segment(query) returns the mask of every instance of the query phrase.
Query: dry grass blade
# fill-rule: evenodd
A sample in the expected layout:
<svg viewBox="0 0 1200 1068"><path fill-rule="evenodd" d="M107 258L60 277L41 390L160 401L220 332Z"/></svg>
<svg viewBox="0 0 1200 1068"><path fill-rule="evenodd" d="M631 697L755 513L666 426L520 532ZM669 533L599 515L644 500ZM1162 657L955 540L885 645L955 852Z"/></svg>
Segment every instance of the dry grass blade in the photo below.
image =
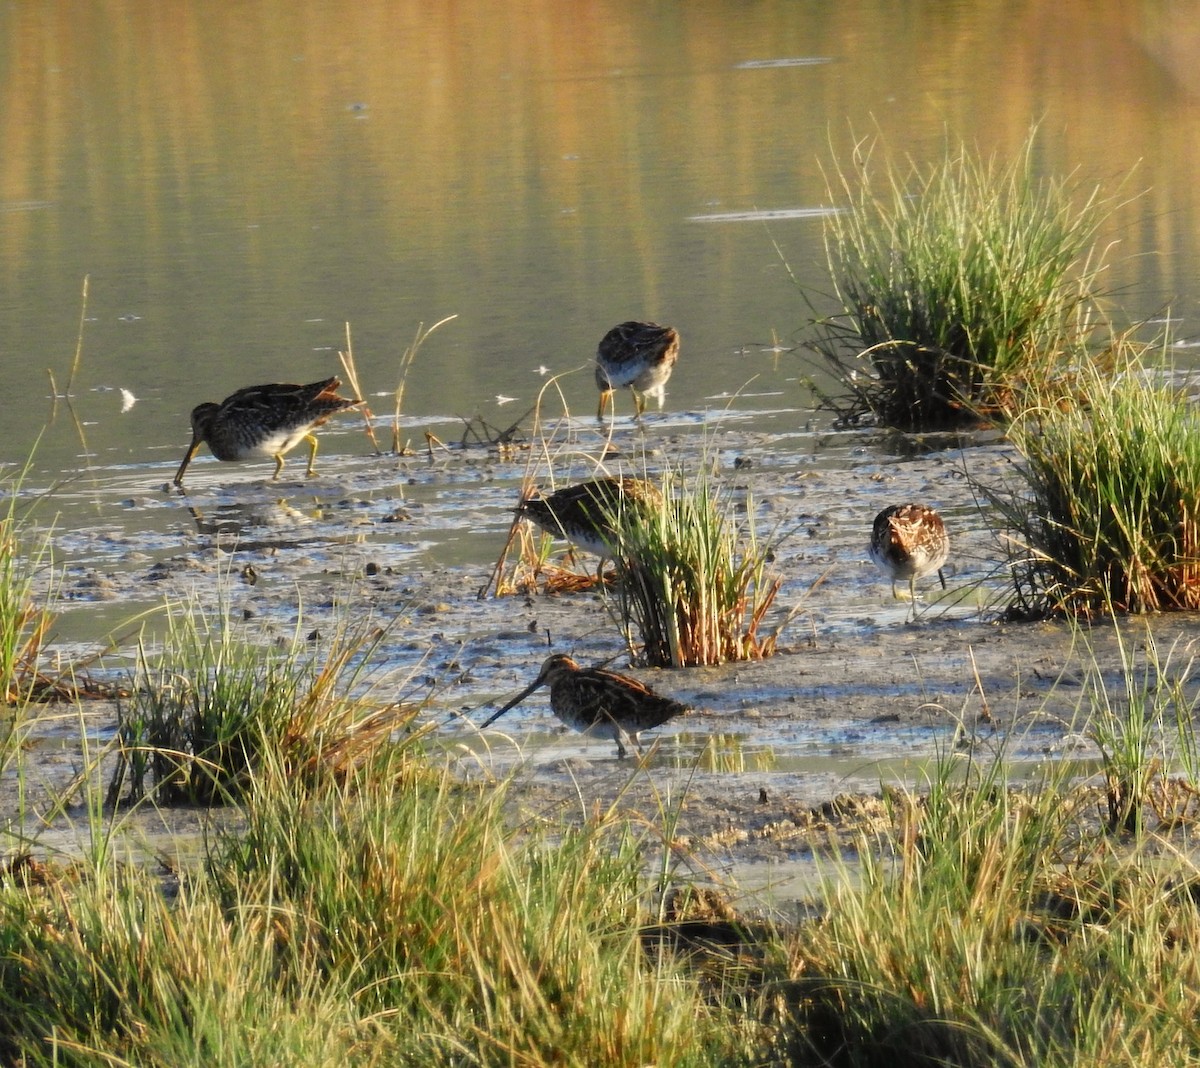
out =
<svg viewBox="0 0 1200 1068"><path fill-rule="evenodd" d="M400 363L401 375L395 391L395 401L393 418L392 451L399 456L403 450L400 443L400 421L405 390L409 371L421 347L430 336L443 325L457 318L457 313L443 318L427 329L423 328L423 323L419 323L412 341L401 356Z"/></svg>
<svg viewBox="0 0 1200 1068"><path fill-rule="evenodd" d="M353 355L350 323L345 323L346 338L346 350L338 353L339 359L354 396L362 402L360 410L364 419L365 430L377 455L380 451L373 427L371 414L365 393L360 385Z"/></svg>

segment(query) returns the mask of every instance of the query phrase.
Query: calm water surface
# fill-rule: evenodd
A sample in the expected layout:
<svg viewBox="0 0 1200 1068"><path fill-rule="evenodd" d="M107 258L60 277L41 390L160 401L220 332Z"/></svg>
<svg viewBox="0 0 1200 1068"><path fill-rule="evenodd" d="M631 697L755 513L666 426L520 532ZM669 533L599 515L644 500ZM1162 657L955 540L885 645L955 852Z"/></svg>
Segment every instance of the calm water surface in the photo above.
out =
<svg viewBox="0 0 1200 1068"><path fill-rule="evenodd" d="M1039 122L1037 164L1046 174L1063 175L1143 192L1112 219L1111 288L1130 317L1175 316L1181 340L1197 333L1200 264L1200 23L1191 4L1146 1L831 3L803 0L686 3L422 2L174 4L63 1L0 5L0 362L5 378L0 463L20 465L51 414L51 375L63 391L83 329L71 397L41 436L27 488L67 481L54 503L66 555L119 567L121 534L171 530L179 508L151 508L187 446L189 408L248 384L334 375L349 323L362 384L376 413L389 414L403 351L419 325L455 315L423 347L407 378L407 431L457 437L460 415L505 425L530 407L547 374L582 369L561 383L568 405L587 414L596 402L588 362L607 327L634 316L675 324L685 340L667 411L697 431L707 412L730 406L767 432L809 420L798 345L808 311L796 287L825 292L820 213L829 203L821 168L860 136L879 135L894 152L921 161L938 157L947 135L1007 156ZM349 419L323 435L323 456L362 456L370 446ZM269 469L212 464L205 451L192 469L199 483L261 479ZM81 525L114 533L110 554L68 540ZM481 553L448 548L455 560Z"/></svg>

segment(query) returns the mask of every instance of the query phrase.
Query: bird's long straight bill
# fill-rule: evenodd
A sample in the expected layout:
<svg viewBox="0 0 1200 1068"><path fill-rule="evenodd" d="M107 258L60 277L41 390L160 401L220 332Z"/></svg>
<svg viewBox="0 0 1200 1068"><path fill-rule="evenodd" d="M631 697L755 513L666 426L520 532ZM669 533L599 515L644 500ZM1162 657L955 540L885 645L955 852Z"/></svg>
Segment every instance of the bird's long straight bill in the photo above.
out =
<svg viewBox="0 0 1200 1068"><path fill-rule="evenodd" d="M202 441L200 438L194 438L181 464L173 481L175 485L182 486L182 481L184 473L197 452Z"/></svg>
<svg viewBox="0 0 1200 1068"><path fill-rule="evenodd" d="M517 705L528 696L542 684L544 680L540 677L529 686L492 715L479 726L479 730L483 730L493 723L502 715Z"/></svg>

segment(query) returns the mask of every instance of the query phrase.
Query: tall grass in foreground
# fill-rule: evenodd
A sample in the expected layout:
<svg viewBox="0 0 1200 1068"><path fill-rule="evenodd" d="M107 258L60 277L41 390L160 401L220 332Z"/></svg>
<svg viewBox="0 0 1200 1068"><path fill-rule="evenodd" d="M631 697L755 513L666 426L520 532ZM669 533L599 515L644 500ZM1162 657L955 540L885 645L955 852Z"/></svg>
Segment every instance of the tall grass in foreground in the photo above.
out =
<svg viewBox="0 0 1200 1068"><path fill-rule="evenodd" d="M780 986L781 1051L792 1063L930 1065L1151 1066L1190 1063L1200 1054L1200 896L1193 814L1164 810L1153 833L1148 810L1173 791L1195 802L1193 708L1183 690L1192 666L1160 656L1147 629L1145 658L1131 656L1132 638L1117 630L1119 680L1107 682L1098 657L1080 634L1086 683L1077 704L1078 723L1102 744L1100 788L1069 761L1044 764L1038 782L1020 791L1009 786L1008 738L986 759L943 751L921 792L892 791L893 832L882 840L862 836L853 867L842 857L827 864L823 921L800 927L791 945L790 980ZM1168 770L1180 754L1189 774L1181 783Z"/></svg>
<svg viewBox="0 0 1200 1068"><path fill-rule="evenodd" d="M963 144L948 145L941 159L928 166L875 159L872 145L860 143L847 166L835 161L827 181L829 197L841 209L824 217L825 248L839 313L816 322L809 346L846 392L823 400L849 426L870 414L881 425L909 431L949 429L1007 416L1020 405L1026 390L1066 372L1062 353L1078 353L1089 334L1104 256L1093 247L1099 230L1118 205L1098 190L1080 190L1064 179L1038 177L1035 172L1035 133L1031 133L1018 157L1009 162L983 157Z"/></svg>
<svg viewBox="0 0 1200 1068"><path fill-rule="evenodd" d="M128 698L118 704L119 764L110 789L110 804L126 784L133 801L148 795L163 803L224 803L242 796L266 759L285 761L292 775L308 774L320 763L346 772L414 718L417 709L356 695L370 655L383 635L381 631L352 634L339 629L323 658L305 646L298 633L283 648L258 645L234 628L222 608L213 619L195 607L172 613L162 649L153 655L141 646Z"/></svg>
<svg viewBox="0 0 1200 1068"><path fill-rule="evenodd" d="M636 826L614 808L559 821L512 821L516 806L503 785L468 785L435 763L412 735L346 768L319 764L302 776L283 750L266 750L244 793L242 819L211 833L203 863L165 893L159 873L97 848L75 865L0 864L0 1063L36 1066L109 1064L239 1066L249 1064L616 1066L960 1066L1037 1064L1040 1068L1159 1068L1200 1058L1200 872L1187 823L1112 836L1098 819L1097 780L1075 781L1076 768L1050 763L1034 789L1010 789L1004 743L984 761L944 752L921 791L887 793L891 821L861 834L855 850L824 860L826 878L809 920L781 933L761 923L693 923L655 906L665 888L646 864L647 851L678 842L678 806ZM1172 707L1175 682L1189 675L1163 666L1126 683L1154 709ZM696 931L743 932L744 944L706 949ZM1116 712L1085 686L1079 714Z"/></svg>
<svg viewBox="0 0 1200 1068"><path fill-rule="evenodd" d="M55 878L48 890L14 881L0 887L0 1058L7 1063L74 1065L123 1062L144 1065L346 1064L433 1065L729 1065L744 1062L756 1024L734 1018L701 996L700 984L669 959L653 963L639 947L640 853L638 840L611 814L559 833L506 826L503 789L477 791L395 752L407 775L384 761L368 773L304 783L281 763L258 777L246 799L245 826L219 833L203 870L183 880L174 903L165 902L152 875L116 863Z"/></svg>
<svg viewBox="0 0 1200 1068"><path fill-rule="evenodd" d="M1010 437L1024 459L1019 469L1025 483L1007 492L989 492L1015 535L1012 611L1029 617L1059 614L1091 616L1111 611L1130 613L1200 608L1200 415L1189 398L1149 377L1135 362L1123 361L1126 369L1111 377L1085 365L1070 391L1047 393L1011 425Z"/></svg>
<svg viewBox="0 0 1200 1068"><path fill-rule="evenodd" d="M35 579L39 571L48 566L50 550L49 537L43 537L30 547L29 531L18 510L16 488L8 485L8 499L0 508L0 700L6 705L19 707L33 699L50 683L41 672L42 647L54 616L45 602L39 604L35 590Z"/></svg>
<svg viewBox="0 0 1200 1068"><path fill-rule="evenodd" d="M622 535L613 552L618 565L617 612L628 641L635 630L644 662L652 666L704 665L767 657L774 652L778 636L790 616L768 631L764 623L783 581L767 571L771 549L757 537L751 506L747 507L745 525L739 530L733 522L734 504L729 491L714 489L704 472L689 480L667 475L661 500L613 517Z"/></svg>
<svg viewBox="0 0 1200 1068"><path fill-rule="evenodd" d="M783 1046L792 1063L856 1065L1143 1066L1189 1063L1200 1053L1200 913L1194 899L1197 869L1183 853L1165 858L1152 838L1135 838L1124 854L1089 833L1091 796L1070 787L1064 773L1051 771L1039 790L1019 793L1005 788L1004 776L987 770L962 785L947 758L930 783L928 796L898 798L895 853L881 855L877 842L863 840L856 871L841 863L830 869L825 921L800 928L791 949L793 981L780 988L789 1027Z"/></svg>

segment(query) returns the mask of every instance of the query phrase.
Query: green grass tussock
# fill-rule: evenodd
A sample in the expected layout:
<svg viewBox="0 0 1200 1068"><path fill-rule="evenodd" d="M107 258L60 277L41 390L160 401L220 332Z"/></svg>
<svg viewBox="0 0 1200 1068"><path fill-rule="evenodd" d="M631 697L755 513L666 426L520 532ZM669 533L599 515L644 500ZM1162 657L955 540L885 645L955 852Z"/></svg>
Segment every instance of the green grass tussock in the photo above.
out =
<svg viewBox="0 0 1200 1068"><path fill-rule="evenodd" d="M771 548L756 535L751 506L747 506L745 523L739 527L734 521L735 503L728 489L716 489L703 472L689 480L668 474L664 479L662 501L617 518L622 536L613 553L618 565L617 612L628 641L640 647L641 657L648 665L681 667L762 658L772 654L784 622L768 630L764 625L782 582L768 571Z"/></svg>
<svg viewBox="0 0 1200 1068"><path fill-rule="evenodd" d="M1085 368L1070 391L1046 395L1012 424L1009 435L1023 458L1020 484L1007 492L988 493L1014 534L1012 611L1025 616L1066 615L1092 616L1108 612L1135 613L1200 608L1200 416L1187 397L1156 380L1135 361L1128 361L1116 376Z"/></svg>
<svg viewBox="0 0 1200 1068"><path fill-rule="evenodd" d="M172 902L145 872L107 861L36 887L17 879L0 886L0 1047L6 1060L32 1064L91 1064L102 1053L117 1062L156 1065L329 1064L715 1065L738 1062L754 1025L734 1025L701 996L700 985L668 958L654 963L640 949L637 927L643 883L638 840L610 814L552 841L540 832L515 831L504 821L502 788L466 788L446 775L380 775L381 768L311 787L279 768L260 774L246 800L246 824L217 834L203 871L183 880Z"/></svg>
<svg viewBox="0 0 1200 1068"><path fill-rule="evenodd" d="M267 758L284 760L291 775L343 774L370 758L394 731L409 725L419 708L371 699L363 677L373 650L384 634L378 629L352 633L339 629L322 658L296 635L283 647L263 646L235 629L222 611L212 620L196 609L172 613L162 649L153 654L141 645L128 696L118 703L119 762L108 795L113 804L127 786L130 801L150 796L160 803L220 804L239 799Z"/></svg>
<svg viewBox="0 0 1200 1068"><path fill-rule="evenodd" d="M780 986L787 1009L781 1042L791 1063L934 1065L1151 1065L1175 1063L1200 1049L1200 1026L1193 1008L1200 991L1200 912L1196 906L1197 870L1182 856L1165 863L1151 836L1137 841L1122 857L1086 830L1092 795L1069 788L1064 776L1034 792L1013 792L992 772L970 782L952 782L948 760L925 798L900 797L895 854L881 856L876 842L864 841L856 880L843 867L831 871L825 920L801 928L791 947L793 978Z"/></svg>
<svg viewBox="0 0 1200 1068"><path fill-rule="evenodd" d="M157 881L136 868L108 864L89 870L82 867L37 886L19 882L0 891L0 1057L7 1063L77 1065L132 1063L148 1065L324 1064L347 1058L353 1050L357 1024L341 987L298 969L261 915L230 916L213 895L187 888L169 902Z"/></svg>
<svg viewBox="0 0 1200 1068"><path fill-rule="evenodd" d="M845 392L823 400L849 426L869 416L882 425L908 431L951 429L975 424L982 419L1005 419L1022 404L1025 392L1064 372L1063 353L1076 353L1095 326L1097 288L1106 265L1094 245L1099 229L1119 204L1098 189L1082 191L1063 179L1036 177L1034 133L1014 160L984 159L965 145L948 145L942 159L927 167L874 158L873 146L859 143L848 166L835 161L828 182L830 200L841 208L825 217L825 247L838 313L814 322L809 347Z"/></svg>

